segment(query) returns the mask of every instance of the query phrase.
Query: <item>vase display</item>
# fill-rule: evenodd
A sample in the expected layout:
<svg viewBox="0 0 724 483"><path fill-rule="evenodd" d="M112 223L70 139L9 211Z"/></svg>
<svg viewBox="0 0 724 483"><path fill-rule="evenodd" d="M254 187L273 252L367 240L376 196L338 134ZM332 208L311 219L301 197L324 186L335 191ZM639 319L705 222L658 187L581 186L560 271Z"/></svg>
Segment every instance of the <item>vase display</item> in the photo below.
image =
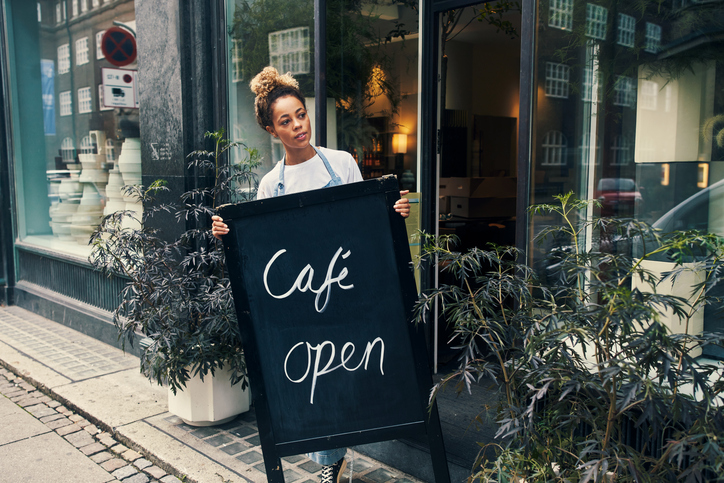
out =
<svg viewBox="0 0 724 483"><path fill-rule="evenodd" d="M83 195L75 213L71 216L70 231L71 236L80 244L84 245L88 244L91 233L97 228L101 221L103 216L103 207L102 198L99 192L93 183L83 183Z"/></svg>
<svg viewBox="0 0 724 483"><path fill-rule="evenodd" d="M122 145L117 165L123 180L123 185L127 186L132 185L140 185L142 181L140 139L136 138L126 138ZM125 210L133 212L135 220L128 216L124 220L123 227L131 229L140 229L143 212L143 206L136 196L123 192L123 199L125 202Z"/></svg>

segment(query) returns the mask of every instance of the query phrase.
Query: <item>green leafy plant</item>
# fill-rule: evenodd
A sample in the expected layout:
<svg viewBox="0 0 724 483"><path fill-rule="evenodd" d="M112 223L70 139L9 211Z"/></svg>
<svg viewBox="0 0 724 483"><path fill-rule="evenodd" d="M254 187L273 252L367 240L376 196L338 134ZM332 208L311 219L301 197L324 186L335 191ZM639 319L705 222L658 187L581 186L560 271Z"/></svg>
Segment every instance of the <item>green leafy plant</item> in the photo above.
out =
<svg viewBox="0 0 724 483"><path fill-rule="evenodd" d="M708 345L724 346L724 334L704 333L696 334L672 333L663 322L664 309L686 323L705 305L718 303L717 286L724 267L724 242L718 236L691 231L663 234L636 220L586 219L583 214L591 201L577 200L570 194L556 197L558 204L534 206L533 212L555 215L563 222L549 227L541 236L554 236L569 243L552 253L544 278L519 261L521 255L515 248L494 246L487 250L475 248L463 253L455 252L453 237L427 237L421 264L435 263L456 280L422 295L416 307L416 320L425 321L436 301L445 319L454 326L454 339L460 349L459 367L433 388L431 399L451 383L461 392L486 377L496 381L500 391L497 416L499 444L481 454L470 479L484 481L596 481L714 481L724 473L724 382L720 378L720 366L697 359L698 350ZM684 296L668 295L660 289L694 270L700 278ZM645 261L656 257L669 259L673 268L664 275L647 270ZM597 240L586 249L585 234L597 233Z"/></svg>
<svg viewBox="0 0 724 483"><path fill-rule="evenodd" d="M231 143L223 137L223 131L205 133L214 144L213 150L194 151L188 155L188 166L198 180L211 180L206 184L183 193L177 203L158 203L157 198L169 189L161 179L147 188L140 186L126 186L125 191L143 202L144 212L141 220L134 211L120 211L106 217L91 237L92 251L90 260L94 267L110 277L118 275L129 280L121 295L121 302L112 316L124 348L139 336L145 337L141 350L141 371L150 379L169 386L174 393L183 388L192 374L203 377L224 366L232 370L231 383L241 382L246 386L246 369L230 285L226 271L222 246L210 233L208 221L220 204L254 199L257 181L254 171L258 164L258 153L238 143ZM170 238L159 229L150 227L152 217L173 214L176 222L188 228L178 236ZM242 149L246 154L239 164L229 164L224 159L230 149Z"/></svg>

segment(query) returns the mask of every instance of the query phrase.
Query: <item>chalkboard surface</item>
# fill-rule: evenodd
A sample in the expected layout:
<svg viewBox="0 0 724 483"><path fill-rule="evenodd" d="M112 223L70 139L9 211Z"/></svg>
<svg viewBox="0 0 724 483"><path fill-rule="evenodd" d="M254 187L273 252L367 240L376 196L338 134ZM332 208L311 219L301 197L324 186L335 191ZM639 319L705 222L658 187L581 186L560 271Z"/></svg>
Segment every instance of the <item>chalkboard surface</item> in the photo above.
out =
<svg viewBox="0 0 724 483"><path fill-rule="evenodd" d="M265 460L272 444L277 456L281 456L383 440L428 431L427 395L431 384L422 337L409 321L416 293L404 221L391 207L399 196L395 179L380 179L224 207L219 212L231 229L224 243L238 317L243 336Z"/></svg>

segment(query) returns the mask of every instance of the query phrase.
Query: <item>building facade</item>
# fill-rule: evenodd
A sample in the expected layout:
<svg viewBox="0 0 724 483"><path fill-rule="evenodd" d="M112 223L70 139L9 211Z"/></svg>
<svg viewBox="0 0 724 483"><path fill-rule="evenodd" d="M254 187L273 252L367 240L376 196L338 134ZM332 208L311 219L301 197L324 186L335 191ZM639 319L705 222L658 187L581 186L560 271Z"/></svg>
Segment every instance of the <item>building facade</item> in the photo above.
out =
<svg viewBox="0 0 724 483"><path fill-rule="evenodd" d="M316 143L352 152L365 178L394 174L413 195L417 226L430 233L457 234L462 248L495 243L517 245L543 277L548 269L546 254L565 247L569 240L536 241L536 235L558 220L526 211L531 204L552 202L555 195L572 192L581 199L598 199L602 205L588 214L636 218L667 230L697 228L724 235L724 3L720 0L531 0L473 3L463 0L416 1L266 0L38 0L2 0L2 115L0 119L1 301L16 304L111 343L117 343L111 315L124 279L104 279L89 266L88 233L103 215L118 209L143 210L119 192L119 183L167 181L173 195L204 182L186 168L185 154L204 146L203 132L224 127L229 138L260 150L263 176L281 157L284 148L256 124L248 81L267 64L296 75L315 125ZM434 366L444 365L452 356L443 322L429 327ZM701 314L702 330L724 330L724 323L714 307ZM172 218L149 222L171 234L183 230ZM430 273L422 275L422 287L432 287L443 275ZM600 242L601 233L585 233L588 247Z"/></svg>

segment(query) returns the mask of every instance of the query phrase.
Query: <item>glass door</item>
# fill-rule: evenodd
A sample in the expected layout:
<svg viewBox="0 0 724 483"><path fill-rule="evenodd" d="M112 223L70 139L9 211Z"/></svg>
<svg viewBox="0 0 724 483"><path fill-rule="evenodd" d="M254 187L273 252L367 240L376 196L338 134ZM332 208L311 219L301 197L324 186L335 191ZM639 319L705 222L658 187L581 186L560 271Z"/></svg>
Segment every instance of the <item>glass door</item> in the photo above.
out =
<svg viewBox="0 0 724 483"><path fill-rule="evenodd" d="M474 247L485 248L488 244L515 245L518 129L520 81L520 10L515 6L501 7L497 4L481 3L443 11L438 14L437 99L436 115L438 142L436 166L438 183L437 232L442 235L454 235L459 239L458 250L464 250ZM438 369L456 360L457 352L449 344L450 330L444 320L439 320L435 332L435 364ZM438 273L437 283L453 282L443 273Z"/></svg>

